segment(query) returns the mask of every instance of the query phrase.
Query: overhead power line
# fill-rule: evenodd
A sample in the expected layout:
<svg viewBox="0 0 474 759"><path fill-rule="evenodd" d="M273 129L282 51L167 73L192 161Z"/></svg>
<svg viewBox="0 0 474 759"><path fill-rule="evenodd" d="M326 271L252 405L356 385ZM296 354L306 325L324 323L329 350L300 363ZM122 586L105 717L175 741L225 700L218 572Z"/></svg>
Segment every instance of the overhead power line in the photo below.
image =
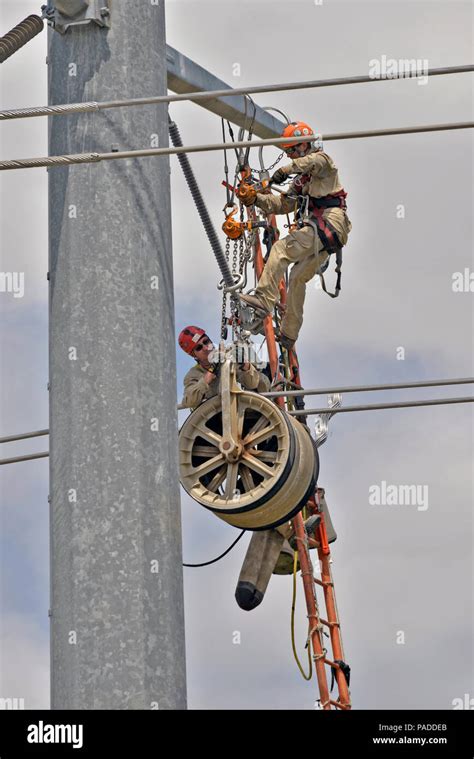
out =
<svg viewBox="0 0 474 759"><path fill-rule="evenodd" d="M98 111L113 108L152 105L190 100L194 102L222 97L238 96L272 92L328 87L344 85L418 78L422 76L434 76L473 72L474 65L466 65L431 69L408 76L404 72L385 78L375 77L368 75L319 80L262 85L251 87L233 88L139 98L97 102L93 101L79 103L17 109L0 112L0 120L4 120L45 116L54 116Z"/></svg>
<svg viewBox="0 0 474 759"><path fill-rule="evenodd" d="M458 398L434 399L414 401L362 405L342 407L307 409L296 410L287 412L291 415L296 416L318 415L331 413L331 416L336 413L390 409L424 406L447 405L474 402L474 397L460 397ZM49 456L49 452L42 452L10 458L0 460L0 465L25 461ZM22 437L33 437L36 433L31 433ZM4 438L0 442L5 442Z"/></svg>
<svg viewBox="0 0 474 759"><path fill-rule="evenodd" d="M3 459L0 460L0 465L4 465L14 463L47 457L49 456L49 452L40 452L38 453L28 454L26 455Z"/></svg>
<svg viewBox="0 0 474 759"><path fill-rule="evenodd" d="M349 393L401 389L442 386L466 384L470 384L474 383L474 378L455 378L453 379L429 380L390 384L385 384L354 386L346 386L327 388L305 389L282 391L272 391L261 394L270 398L285 396L297 396L340 393Z"/></svg>
<svg viewBox="0 0 474 759"><path fill-rule="evenodd" d="M95 163L105 160L114 160L200 152L219 151L228 146L221 143L207 144L168 148L151 148L139 150L121 151L106 153L85 153L0 161L0 170L10 170L31 168L67 166L76 164ZM306 142L320 138L327 141L418 133L466 129L474 127L473 121L396 128L320 135L307 135L302 138L292 138L292 142ZM257 148L268 145L279 145L288 141L288 137L251 141L236 141L232 143L232 148L251 147Z"/></svg>
<svg viewBox="0 0 474 759"><path fill-rule="evenodd" d="M470 384L474 383L474 377L458 378L415 381L402 383L347 386L341 386L312 389L306 389L302 388L298 390L275 391L260 394L269 398L285 396L315 395L320 394L349 393L415 388ZM48 435L50 429L43 429L41 430L33 431L11 435L0 438L0 443L8 443L36 437ZM186 409L187 407L178 404L177 409ZM323 409L326 413L329 409Z"/></svg>
<svg viewBox="0 0 474 759"><path fill-rule="evenodd" d="M362 405L341 407L329 408L328 407L322 408L296 410L287 412L291 415L298 416L316 415L331 413L331 415L346 412L366 411L412 407L456 404L474 402L474 397L460 397L458 398L432 399L428 400L412 401Z"/></svg>
<svg viewBox="0 0 474 759"><path fill-rule="evenodd" d="M37 437L50 434L48 429L44 429L42 430L34 431L0 438L0 443L7 443L21 440L26 439Z"/></svg>

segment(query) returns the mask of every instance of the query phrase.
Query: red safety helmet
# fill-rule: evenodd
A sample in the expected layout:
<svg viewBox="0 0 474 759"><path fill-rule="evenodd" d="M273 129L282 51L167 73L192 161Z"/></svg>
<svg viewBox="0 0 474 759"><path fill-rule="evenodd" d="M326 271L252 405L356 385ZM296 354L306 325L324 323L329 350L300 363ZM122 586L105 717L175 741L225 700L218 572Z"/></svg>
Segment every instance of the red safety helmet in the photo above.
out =
<svg viewBox="0 0 474 759"><path fill-rule="evenodd" d="M179 333L178 342L180 346L187 354L191 355L200 339L207 334L202 328L194 326L187 326Z"/></svg>
<svg viewBox="0 0 474 759"><path fill-rule="evenodd" d="M281 135L281 137L302 137L305 135L309 135L314 133L311 127L307 123L300 121L296 122L292 122L286 126ZM291 142L280 145L285 151L301 143L294 142Z"/></svg>

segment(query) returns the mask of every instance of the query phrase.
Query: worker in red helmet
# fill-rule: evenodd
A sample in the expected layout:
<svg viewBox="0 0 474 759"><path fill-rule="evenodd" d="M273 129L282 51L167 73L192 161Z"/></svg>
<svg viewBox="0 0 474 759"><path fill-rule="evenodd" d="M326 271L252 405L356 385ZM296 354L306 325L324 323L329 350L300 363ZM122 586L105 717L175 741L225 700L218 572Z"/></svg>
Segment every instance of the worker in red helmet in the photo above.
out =
<svg viewBox="0 0 474 759"><path fill-rule="evenodd" d="M342 262L341 249L346 244L351 227L351 223L346 213L346 194L340 181L338 170L334 162L321 146L315 147L312 140L296 143L290 140L281 146L292 161L278 169L270 179L270 184L282 184L291 175L296 175L287 192L278 195L267 192L257 193L255 202L250 198L245 204L254 203L267 214L296 213L297 225L285 238L275 241L254 294L240 295L242 302L253 307L259 318L271 314L279 299L279 284L289 265L294 264L290 275L286 308L280 327L280 343L287 349L293 349L303 321L303 310L307 283L317 274L325 270L330 253L336 253L338 278L336 295L340 288L340 266ZM291 122L282 133L282 137L302 137L313 134L312 128L304 122Z"/></svg>
<svg viewBox="0 0 474 759"><path fill-rule="evenodd" d="M180 333L178 341L181 348L195 359L196 365L187 372L184 379L184 394L182 405L192 408L197 407L201 402L217 395L219 391L219 364L213 361L215 347L204 330L195 326L187 326ZM245 389L257 392L267 392L270 387L270 382L267 376L258 370L252 363L247 361L242 363L237 370L236 376L238 381Z"/></svg>

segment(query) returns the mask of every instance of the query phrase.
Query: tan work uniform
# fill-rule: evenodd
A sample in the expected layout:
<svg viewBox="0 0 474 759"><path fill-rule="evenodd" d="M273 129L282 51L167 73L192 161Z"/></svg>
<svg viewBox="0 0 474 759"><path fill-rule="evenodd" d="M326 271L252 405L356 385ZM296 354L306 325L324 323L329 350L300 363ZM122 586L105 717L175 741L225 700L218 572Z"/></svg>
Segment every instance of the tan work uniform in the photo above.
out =
<svg viewBox="0 0 474 759"><path fill-rule="evenodd" d="M322 242L312 226L308 225L293 231L286 237L274 243L255 292L268 311L272 312L275 304L279 297L279 284L289 265L294 264L290 274L287 301L287 310L281 324L281 331L290 338L296 340L302 324L306 285L315 275L328 258L328 254L323 248ZM308 194L312 197L319 198L343 190L337 168L331 158L324 151L316 150L303 157L296 159L280 169L287 174L310 174L310 180L304 188L302 194ZM256 205L266 213L282 214L295 212L295 200L283 195L257 193ZM343 208L326 208L322 217L330 223L336 232L342 246L346 244L351 227L351 223ZM290 184L289 193L293 190Z"/></svg>
<svg viewBox="0 0 474 759"><path fill-rule="evenodd" d="M186 373L184 380L184 394L182 404L187 407L194 408L198 406L201 402L217 395L219 391L220 382L220 378L213 380L208 384L203 377L208 371L199 364L197 364ZM245 389L257 392L267 392L270 388L270 382L267 376L257 370L255 366L250 363L250 369L245 371L241 369L237 369L236 377L238 381Z"/></svg>

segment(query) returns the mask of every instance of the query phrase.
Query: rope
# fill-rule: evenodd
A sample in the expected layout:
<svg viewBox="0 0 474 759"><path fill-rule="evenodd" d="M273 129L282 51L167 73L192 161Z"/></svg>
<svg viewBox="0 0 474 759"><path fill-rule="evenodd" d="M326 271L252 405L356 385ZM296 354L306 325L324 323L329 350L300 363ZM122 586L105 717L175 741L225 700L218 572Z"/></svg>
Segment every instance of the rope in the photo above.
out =
<svg viewBox="0 0 474 759"><path fill-rule="evenodd" d="M296 650L295 639L294 618L295 620L296 590L296 576L298 557L298 552L294 550L293 577L293 589L292 596L291 619L291 635L292 649L294 657L301 674L306 681L310 680L312 676L312 670L311 647L307 644L307 648L309 668L309 674L306 675L299 660L298 655Z"/></svg>
<svg viewBox="0 0 474 759"><path fill-rule="evenodd" d="M180 148L160 148L113 152L109 153L88 153L10 160L0 162L0 170L7 170L42 167L49 167L120 159L170 155L183 153L220 151L223 147L222 143L212 143L210 144L184 146ZM303 138L294 138L294 142L306 142L319 139L327 141L407 134L442 131L469 129L474 127L474 121L469 122L453 122L449 123L378 130L328 134L308 135ZM288 140L288 138L276 138L254 141L240 141L232 143L234 148L251 146L257 148L263 145L278 145Z"/></svg>
<svg viewBox="0 0 474 759"><path fill-rule="evenodd" d="M195 564L182 563L182 567L190 567L194 568L206 566L210 565L218 561L231 551L231 550L237 543L242 537L247 530L242 530L242 531L233 543L219 556L212 560L206 562Z"/></svg>
<svg viewBox="0 0 474 759"><path fill-rule="evenodd" d="M121 107L136 106L184 101L189 100L195 102L202 100L241 95L314 88L363 83L369 83L377 81L389 81L410 78L401 73L386 79L375 78L369 75L322 80L315 80L239 88L228 88L216 90L158 96L145 98L125 99L113 101L89 102L56 105L51 111L51 106L26 108L0 112L0 120L55 115L63 115L80 111L85 112ZM423 76L432 76L474 72L474 65L466 65L431 69L423 72Z"/></svg>

